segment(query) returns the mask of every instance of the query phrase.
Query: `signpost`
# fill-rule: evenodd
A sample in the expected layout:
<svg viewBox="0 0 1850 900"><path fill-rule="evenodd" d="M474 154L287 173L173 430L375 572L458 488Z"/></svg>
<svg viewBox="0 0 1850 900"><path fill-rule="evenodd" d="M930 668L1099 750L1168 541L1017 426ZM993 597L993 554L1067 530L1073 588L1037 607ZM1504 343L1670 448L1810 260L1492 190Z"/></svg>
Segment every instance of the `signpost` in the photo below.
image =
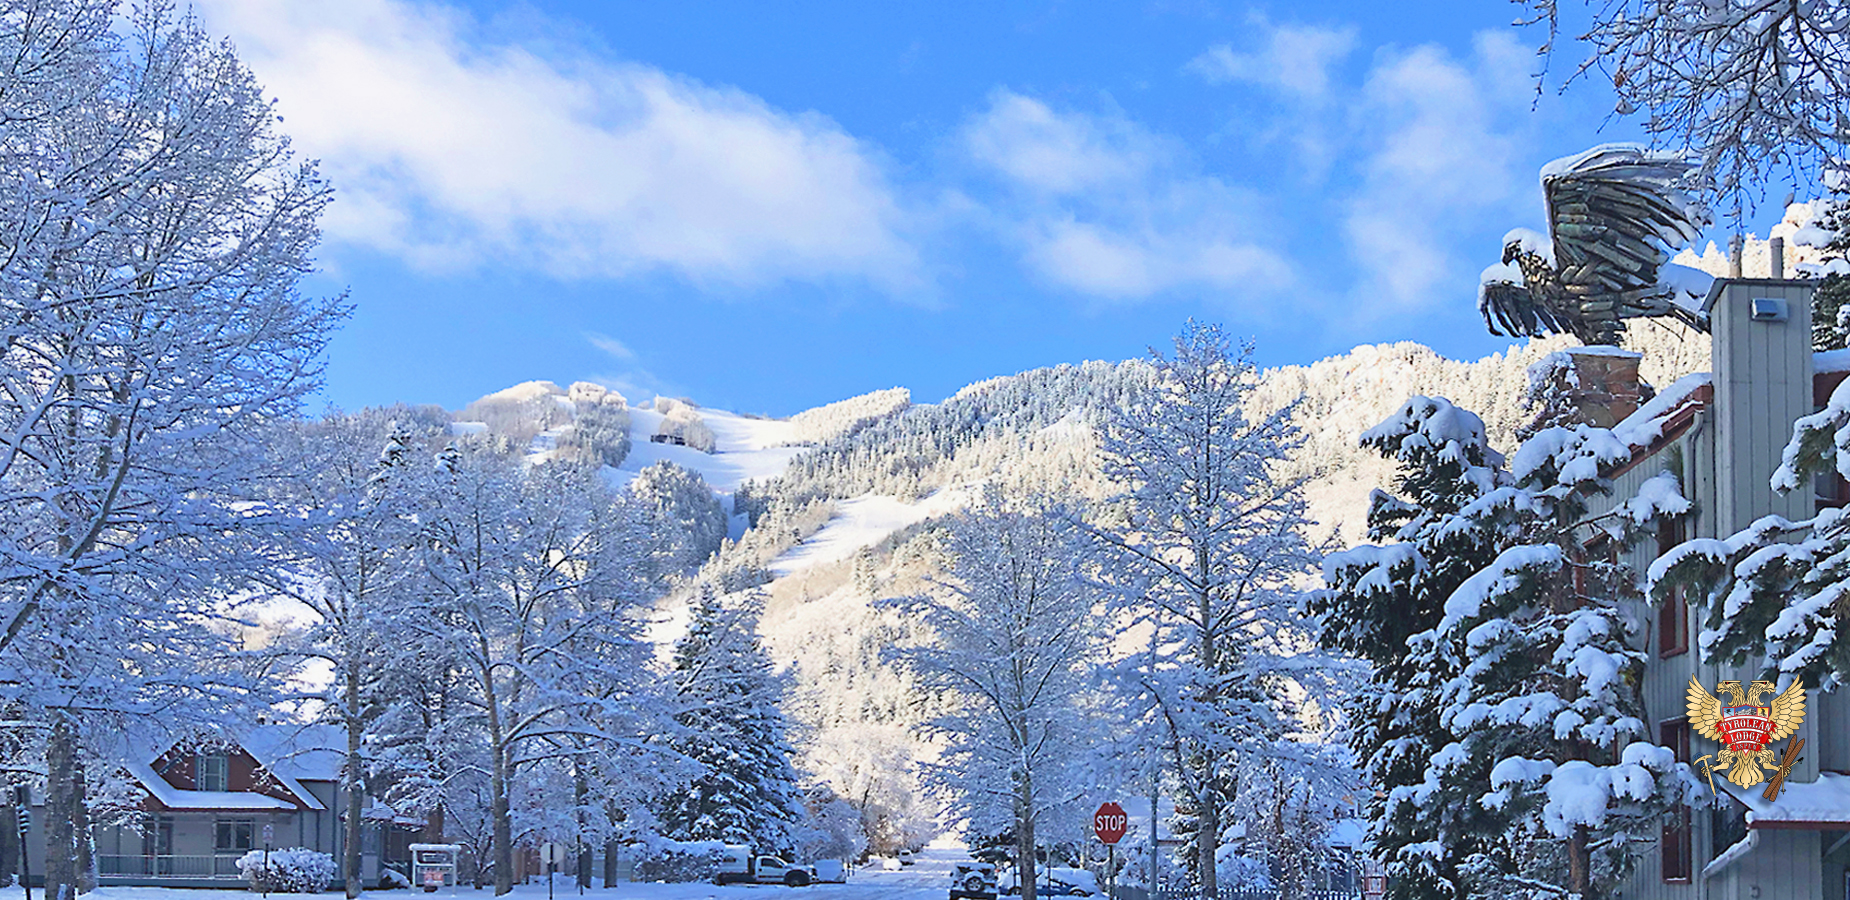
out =
<svg viewBox="0 0 1850 900"><path fill-rule="evenodd" d="M264 823L262 830L262 837L264 844L263 868L264 876L262 880L263 888L263 896L267 898L272 877L269 864L269 860L274 836L274 823Z"/></svg>
<svg viewBox="0 0 1850 900"><path fill-rule="evenodd" d="M1110 800L1101 805L1095 813L1093 822L1095 834L1101 842L1107 846L1108 856L1106 871L1107 877L1106 896L1115 898L1115 845L1126 833L1128 822L1127 815L1120 805Z"/></svg>
<svg viewBox="0 0 1850 900"><path fill-rule="evenodd" d="M15 797L20 853L21 881L27 900L31 900L29 856L26 843L31 824L30 795L28 787L22 784L15 786Z"/></svg>
<svg viewBox="0 0 1850 900"><path fill-rule="evenodd" d="M541 845L540 850L542 861L547 866L548 890L548 900L553 900L553 874L558 863L562 861L565 851L564 845L553 842L548 842Z"/></svg>

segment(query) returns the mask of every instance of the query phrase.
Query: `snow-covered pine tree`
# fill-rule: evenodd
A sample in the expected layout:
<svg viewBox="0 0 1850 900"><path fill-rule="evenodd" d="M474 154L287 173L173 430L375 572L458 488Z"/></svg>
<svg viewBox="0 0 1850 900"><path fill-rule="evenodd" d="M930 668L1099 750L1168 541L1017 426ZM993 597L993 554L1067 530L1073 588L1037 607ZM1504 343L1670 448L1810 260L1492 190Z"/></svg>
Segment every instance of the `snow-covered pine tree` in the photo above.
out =
<svg viewBox="0 0 1850 900"><path fill-rule="evenodd" d="M1459 514L1507 480L1501 455L1489 447L1481 419L1443 399L1415 396L1392 417L1362 434L1361 443L1398 464L1394 495L1377 489L1370 497L1367 537L1374 542L1328 556L1323 570L1330 589L1312 604L1323 620L1322 645L1365 659L1372 667L1371 679L1348 702L1354 752L1363 760L1369 782L1382 790L1364 806L1370 843L1389 871L1389 896L1395 900L1444 900L1462 893L1457 861L1488 848L1477 840L1486 812L1474 803L1412 803L1425 780L1428 760L1453 740L1436 715L1435 688L1458 671L1420 666L1435 660L1415 660L1408 642L1413 635L1437 627L1452 593L1516 539L1514 531L1493 519ZM1448 847L1445 853L1430 852L1440 842Z"/></svg>
<svg viewBox="0 0 1850 900"><path fill-rule="evenodd" d="M754 591L723 598L704 584L692 602L689 631L676 642L670 676L676 697L678 729L669 736L668 746L702 767L693 778L658 797L655 811L664 835L679 840L723 840L773 852L790 853L803 813L802 797L781 705L785 689L756 633L764 599Z"/></svg>
<svg viewBox="0 0 1850 900"><path fill-rule="evenodd" d="M728 518L721 504L701 475L667 460L662 460L643 469L631 483L630 490L650 511L652 526L664 554L661 561L664 573L682 573L698 567L717 551L728 534Z"/></svg>
<svg viewBox="0 0 1850 900"><path fill-rule="evenodd" d="M1697 641L1704 661L1739 666L1764 661L1779 674L1782 690L1792 676L1817 690L1832 690L1850 680L1850 507L1824 509L1811 519L1794 522L1768 515L1725 539L1694 539L1670 549L1649 570L1650 591L1657 602L1673 602L1677 586L1691 585L1707 608ZM1815 477L1843 477L1850 472L1850 379L1836 387L1824 410L1797 420L1771 484L1781 493L1810 488Z"/></svg>
<svg viewBox="0 0 1850 900"><path fill-rule="evenodd" d="M1554 427L1571 427L1578 419L1579 411L1570 399L1573 392L1580 388L1578 369L1571 354L1564 350L1554 352L1528 367L1526 373L1526 387L1521 398L1521 406L1528 416L1527 421L1515 431L1516 442L1526 441L1541 431Z"/></svg>
<svg viewBox="0 0 1850 900"><path fill-rule="evenodd" d="M1309 540L1302 489L1306 478L1281 476L1280 467L1302 440L1289 407L1253 420L1245 412L1258 378L1249 346L1235 352L1219 328L1190 321L1176 339L1174 357L1153 353L1154 380L1112 415L1100 444L1106 476L1122 491L1093 528L1106 578L1118 589L1126 611L1158 630L1151 657L1138 670L1152 708L1148 725L1166 734L1174 783L1195 835L1188 861L1193 877L1209 897L1217 891L1216 860L1241 762L1268 758L1304 761L1303 746L1287 738L1300 729L1301 685L1330 671L1329 659L1314 649L1314 628L1302 617L1302 580L1315 571L1321 555Z"/></svg>
<svg viewBox="0 0 1850 900"><path fill-rule="evenodd" d="M1034 900L1038 851L1056 815L1075 822L1089 783L1081 768L1087 752L1099 743L1096 688L1106 629L1101 595L1082 573L1083 543L1072 512L1040 496L1011 498L990 486L979 504L952 519L945 549L949 561L940 593L886 601L930 628L932 641L899 649L897 655L942 702L943 713L930 724L948 740L944 760L929 773L971 835L1011 834L1014 838L1016 866L1024 900Z"/></svg>
<svg viewBox="0 0 1850 900"><path fill-rule="evenodd" d="M1846 312L1850 312L1850 170L1828 172L1825 181L1830 195L1812 201L1814 211L1811 222L1793 237L1793 243L1818 247L1825 251L1823 260L1812 274L1823 275L1816 288L1813 299L1813 350L1825 351L1850 348L1850 323L1845 320Z"/></svg>
<svg viewBox="0 0 1850 900"><path fill-rule="evenodd" d="M1412 637L1413 663L1430 673L1449 673L1431 695L1440 724L1455 740L1430 758L1422 785L1406 790L1403 799L1433 817L1439 807L1473 803L1490 815L1468 823L1469 833L1440 831L1426 853L1458 857L1467 897L1544 898L1598 895L1625 877L1640 857L1630 845L1654 840L1664 815L1695 796L1695 780L1670 750L1647 740L1637 688L1644 655L1633 647L1638 622L1622 607L1631 592L1631 575L1616 556L1654 522L1689 511L1672 474L1664 472L1646 481L1639 494L1598 515L1590 513L1589 500L1610 490L1600 471L1630 457L1630 449L1603 428L1546 429L1521 447L1511 462L1511 484L1487 492L1457 514L1520 535L1447 597L1438 626Z"/></svg>

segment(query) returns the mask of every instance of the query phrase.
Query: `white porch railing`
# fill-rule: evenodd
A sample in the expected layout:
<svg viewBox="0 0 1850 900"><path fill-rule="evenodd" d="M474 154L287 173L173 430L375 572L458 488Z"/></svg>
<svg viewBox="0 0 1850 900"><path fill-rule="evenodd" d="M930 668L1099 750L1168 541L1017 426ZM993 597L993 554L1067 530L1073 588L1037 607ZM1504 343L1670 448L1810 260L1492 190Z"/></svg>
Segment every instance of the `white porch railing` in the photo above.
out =
<svg viewBox="0 0 1850 900"><path fill-rule="evenodd" d="M99 876L134 876L154 878L207 878L240 879L241 874L236 864L242 853L214 855L101 855L97 856Z"/></svg>

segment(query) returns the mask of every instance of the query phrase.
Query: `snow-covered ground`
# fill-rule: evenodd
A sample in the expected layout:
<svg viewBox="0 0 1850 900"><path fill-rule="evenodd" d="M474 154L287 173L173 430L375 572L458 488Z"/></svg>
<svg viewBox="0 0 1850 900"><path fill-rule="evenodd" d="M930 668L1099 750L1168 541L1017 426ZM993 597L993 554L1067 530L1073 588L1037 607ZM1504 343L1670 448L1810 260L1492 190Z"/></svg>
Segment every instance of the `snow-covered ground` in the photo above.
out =
<svg viewBox="0 0 1850 900"><path fill-rule="evenodd" d="M956 860L969 858L961 850L930 849L919 854L918 863L893 872L873 865L852 873L847 884L819 884L798 889L775 885L731 885L720 887L705 882L680 884L623 883L587 890L583 896L589 900L727 900L732 897L764 900L942 900L947 894L951 869ZM87 896L101 900L230 900L257 896L247 892L212 889L133 887L104 887ZM428 893L413 890L367 891L366 896L389 900L493 900L492 890L463 887ZM514 887L512 900L544 900L549 894L544 880ZM579 896L577 887L565 876L559 876L553 891L554 900L573 900ZM290 895L274 895L275 900L286 900Z"/></svg>
<svg viewBox="0 0 1850 900"><path fill-rule="evenodd" d="M710 454L688 447L649 441L665 416L652 410L630 409L632 449L621 467L608 472L613 484L627 484L644 468L664 458L698 473L716 490L728 495L746 480L771 478L782 473L790 460L808 448L779 445L794 435L794 428L788 421L753 418L719 410L701 409L698 414L714 435L716 452Z"/></svg>
<svg viewBox="0 0 1850 900"><path fill-rule="evenodd" d="M818 531L773 561L767 568L778 577L787 576L814 565L845 560L861 549L876 543L900 529L932 517L952 512L968 504L968 492L957 489L946 489L934 493L915 503L907 503L891 496L869 495L837 503L835 516Z"/></svg>

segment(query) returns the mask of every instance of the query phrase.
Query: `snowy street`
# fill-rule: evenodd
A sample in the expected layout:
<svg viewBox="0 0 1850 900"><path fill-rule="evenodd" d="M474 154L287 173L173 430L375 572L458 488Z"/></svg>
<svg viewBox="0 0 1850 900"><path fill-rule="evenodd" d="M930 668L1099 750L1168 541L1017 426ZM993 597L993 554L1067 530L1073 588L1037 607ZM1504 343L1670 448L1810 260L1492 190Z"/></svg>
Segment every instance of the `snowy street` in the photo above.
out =
<svg viewBox="0 0 1850 900"><path fill-rule="evenodd" d="M620 883L609 889L598 888L584 892L585 900L728 900L735 897L768 900L941 900L946 897L953 860L966 857L959 851L929 850L919 854L917 863L898 871L886 871L875 865L854 872L847 884L819 884L797 889L775 885L730 885L722 887L703 882L679 884ZM239 900L256 896L245 892L214 889L135 887L104 887L88 896L101 900ZM492 888L478 890L465 887L431 893L407 890L367 891L364 896L386 900L493 900ZM509 896L513 900L543 900L548 896L544 881L516 886ZM553 895L556 900L573 900L580 894L562 875ZM274 900L284 900L295 895L273 894ZM338 895L332 892L318 896L332 898Z"/></svg>

